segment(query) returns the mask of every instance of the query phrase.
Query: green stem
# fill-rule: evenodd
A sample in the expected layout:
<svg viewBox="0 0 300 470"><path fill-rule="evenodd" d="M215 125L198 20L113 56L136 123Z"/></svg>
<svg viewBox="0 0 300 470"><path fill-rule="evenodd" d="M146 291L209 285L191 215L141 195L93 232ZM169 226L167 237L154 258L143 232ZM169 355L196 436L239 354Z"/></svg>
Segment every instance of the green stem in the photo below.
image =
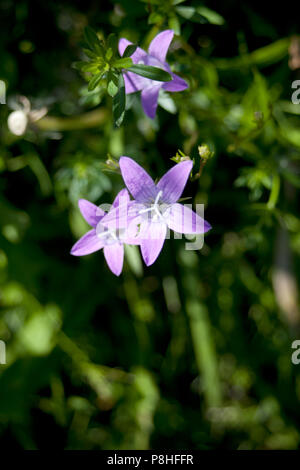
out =
<svg viewBox="0 0 300 470"><path fill-rule="evenodd" d="M217 358L211 333L211 330L207 308L198 301L193 300L187 300L186 307L187 313L189 318L189 322L193 344L197 366L202 379L203 391L207 406L212 407L220 406L222 401L218 370Z"/></svg>
<svg viewBox="0 0 300 470"><path fill-rule="evenodd" d="M45 131L59 131L78 130L90 128L97 127L103 124L107 121L109 114L106 109L101 108L77 116L67 117L58 117L46 116L35 123L38 128Z"/></svg>
<svg viewBox="0 0 300 470"><path fill-rule="evenodd" d="M218 367L218 363L208 311L201 299L199 290L195 275L189 266L189 270L185 272L184 283L187 298L185 306L189 321L189 325L191 333L196 362L201 381L201 391L204 395L207 407L217 407L222 405L222 395Z"/></svg>
<svg viewBox="0 0 300 470"><path fill-rule="evenodd" d="M280 191L280 176L276 173L273 174L272 182L272 186L268 202L267 201L267 205L268 209L274 209L278 200L279 195Z"/></svg>

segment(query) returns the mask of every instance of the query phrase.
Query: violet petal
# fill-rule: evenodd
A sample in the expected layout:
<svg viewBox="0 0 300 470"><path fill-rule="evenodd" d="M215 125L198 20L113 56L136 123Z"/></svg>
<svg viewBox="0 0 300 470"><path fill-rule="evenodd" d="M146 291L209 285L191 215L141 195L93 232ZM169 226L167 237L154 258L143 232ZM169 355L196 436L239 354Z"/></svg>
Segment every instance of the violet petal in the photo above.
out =
<svg viewBox="0 0 300 470"><path fill-rule="evenodd" d="M147 203L156 198L157 190L154 182L150 176L142 167L129 157L122 156L119 161L122 176L125 183L129 191L132 195L136 201L143 203Z"/></svg>
<svg viewBox="0 0 300 470"><path fill-rule="evenodd" d="M145 85L145 81L146 79L132 72L123 72L123 74L125 85L125 90L126 94L135 93L133 92L141 91Z"/></svg>
<svg viewBox="0 0 300 470"><path fill-rule="evenodd" d="M143 231L143 235L141 238L141 252L145 263L148 267L155 262L160 253L164 243L167 231L167 227L166 224L158 222L152 222L148 224L147 230Z"/></svg>
<svg viewBox="0 0 300 470"><path fill-rule="evenodd" d="M82 256L90 254L103 248L104 244L104 240L97 237L96 230L92 229L80 238L71 249L71 254L75 256Z"/></svg>
<svg viewBox="0 0 300 470"><path fill-rule="evenodd" d="M159 61L164 62L166 58L167 52L174 35L174 31L172 30L165 30L157 35L152 41L149 46L148 53L158 59Z"/></svg>
<svg viewBox="0 0 300 470"><path fill-rule="evenodd" d="M122 244L117 243L110 245L106 245L104 248L104 255L107 263L111 271L117 276L121 274L123 266L124 252L124 248Z"/></svg>
<svg viewBox="0 0 300 470"><path fill-rule="evenodd" d="M157 185L157 189L162 192L162 199L165 203L172 204L176 202L180 197L183 191L187 181L193 165L192 161L184 161L173 166L159 181Z"/></svg>
<svg viewBox="0 0 300 470"><path fill-rule="evenodd" d="M165 90L171 92L177 92L185 90L187 87L188 89L188 83L183 79L179 76L174 73L171 72L172 78L172 80L168 82L165 82L162 87Z"/></svg>
<svg viewBox="0 0 300 470"><path fill-rule="evenodd" d="M159 82L159 83L148 87L143 89L141 95L142 105L145 113L149 118L153 119L155 118L158 101L158 99L159 91L162 86L162 82Z"/></svg>
<svg viewBox="0 0 300 470"><path fill-rule="evenodd" d="M79 199L78 204L80 210L82 215L89 225L90 225L95 228L101 219L105 214L105 212L94 204L84 199Z"/></svg>
<svg viewBox="0 0 300 470"><path fill-rule="evenodd" d="M148 55L147 54L144 50L138 47L137 48L133 54L130 57L136 65L140 60L142 60L144 56ZM119 41L118 46L119 52L121 56L122 56L127 46L133 44L133 43L128 40L124 38L121 38Z"/></svg>
<svg viewBox="0 0 300 470"><path fill-rule="evenodd" d="M201 234L206 232L211 229L211 225L189 207L186 205L175 203L170 208L168 216L166 217L166 221L169 228L179 233L194 234Z"/></svg>

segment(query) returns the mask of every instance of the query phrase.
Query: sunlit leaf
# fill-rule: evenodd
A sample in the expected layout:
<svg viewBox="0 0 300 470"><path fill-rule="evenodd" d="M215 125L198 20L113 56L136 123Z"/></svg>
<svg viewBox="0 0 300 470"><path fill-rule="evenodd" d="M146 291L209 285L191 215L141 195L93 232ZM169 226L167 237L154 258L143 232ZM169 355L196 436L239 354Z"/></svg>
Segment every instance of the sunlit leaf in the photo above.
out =
<svg viewBox="0 0 300 470"><path fill-rule="evenodd" d="M107 78L107 91L110 96L113 97L117 94L118 90L119 78L119 74L113 72L109 72Z"/></svg>
<svg viewBox="0 0 300 470"><path fill-rule="evenodd" d="M112 64L113 66L114 67L122 69L123 68L130 68L133 64L132 59L128 57L129 58L125 58L121 57L123 58L117 60Z"/></svg>

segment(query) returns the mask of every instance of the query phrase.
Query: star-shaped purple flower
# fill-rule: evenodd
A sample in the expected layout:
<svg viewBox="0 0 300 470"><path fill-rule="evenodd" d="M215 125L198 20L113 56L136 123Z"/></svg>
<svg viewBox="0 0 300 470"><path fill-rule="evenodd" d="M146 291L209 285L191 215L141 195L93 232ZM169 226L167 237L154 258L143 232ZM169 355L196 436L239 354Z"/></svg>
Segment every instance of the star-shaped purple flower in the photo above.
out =
<svg viewBox="0 0 300 470"><path fill-rule="evenodd" d="M71 250L71 254L75 256L82 256L90 254L103 248L105 259L110 269L115 275L119 276L122 271L124 255L124 244L139 244L131 225L128 229L120 227L117 223L114 228L109 228L102 224L102 221L111 211L119 215L124 213L127 209L130 197L127 190L123 189L117 195L112 205L111 210L108 214L98 207L85 199L80 199L78 202L79 208L84 218L93 228L77 241Z"/></svg>
<svg viewBox="0 0 300 470"><path fill-rule="evenodd" d="M168 228L179 233L194 234L199 234L204 233L211 229L211 225L189 207L189 205L184 205L177 202L180 198L189 176L193 165L192 161L184 161L176 165L172 168L155 184L153 180L145 170L131 158L123 156L119 161L122 177L128 189L134 198L128 205L128 212L140 229L139 236L140 245L143 258L147 266L152 265L157 258L163 246L167 233ZM116 223L117 215L115 211L111 211L103 221L108 227L112 226Z"/></svg>
<svg viewBox="0 0 300 470"><path fill-rule="evenodd" d="M151 42L147 53L140 48L137 48L131 57L134 64L140 64L154 66L165 70L172 76L172 80L168 82L161 82L145 78L130 72L124 72L125 88L126 94L141 91L141 96L142 104L145 114L152 119L155 117L159 92L161 88L167 91L174 92L181 91L187 88L188 84L180 77L172 72L166 60L167 52L174 35L174 30L165 30L157 35ZM123 38L119 42L119 50L121 56L126 48L131 42Z"/></svg>

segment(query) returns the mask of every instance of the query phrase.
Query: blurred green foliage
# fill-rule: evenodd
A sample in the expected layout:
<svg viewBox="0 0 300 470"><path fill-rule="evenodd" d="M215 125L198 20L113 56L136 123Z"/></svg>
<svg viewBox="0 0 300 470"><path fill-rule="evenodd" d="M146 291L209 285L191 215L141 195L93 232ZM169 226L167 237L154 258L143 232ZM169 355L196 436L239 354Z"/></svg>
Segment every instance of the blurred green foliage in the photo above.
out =
<svg viewBox="0 0 300 470"><path fill-rule="evenodd" d="M7 87L7 104L0 104L1 133L0 154L0 339L6 342L7 365L0 365L0 443L7 448L122 449L172 448L183 449L297 449L300 443L300 385L299 366L291 364L291 342L300 336L298 284L300 246L299 193L300 121L298 105L291 104L292 84L298 73L287 59L291 36L297 33L297 18L274 4L271 10L261 2L138 1L39 2L35 0L0 1L0 77ZM111 201L123 185L115 161L122 155L131 156L156 176L171 167L173 155L190 155L195 161L193 181L188 184L184 195L206 205L205 217L213 226L201 251L185 251L185 240L169 240L154 266L144 269L137 247L127 247L123 276L116 278L109 272L101 252L78 260L68 254L74 241L88 229L77 208L77 198L84 197L98 204ZM113 33L145 48L158 31L171 27L177 32L167 58L174 71L190 82L188 91L161 96L157 118L153 122L144 116L138 97L128 96L126 117L120 129L113 127L111 98L96 87L92 91L71 64L83 58L80 43L85 26L92 26L101 38ZM21 95L29 99L27 131L17 137L6 124L12 110L28 107ZM208 148L215 155L203 164L197 148Z"/></svg>

